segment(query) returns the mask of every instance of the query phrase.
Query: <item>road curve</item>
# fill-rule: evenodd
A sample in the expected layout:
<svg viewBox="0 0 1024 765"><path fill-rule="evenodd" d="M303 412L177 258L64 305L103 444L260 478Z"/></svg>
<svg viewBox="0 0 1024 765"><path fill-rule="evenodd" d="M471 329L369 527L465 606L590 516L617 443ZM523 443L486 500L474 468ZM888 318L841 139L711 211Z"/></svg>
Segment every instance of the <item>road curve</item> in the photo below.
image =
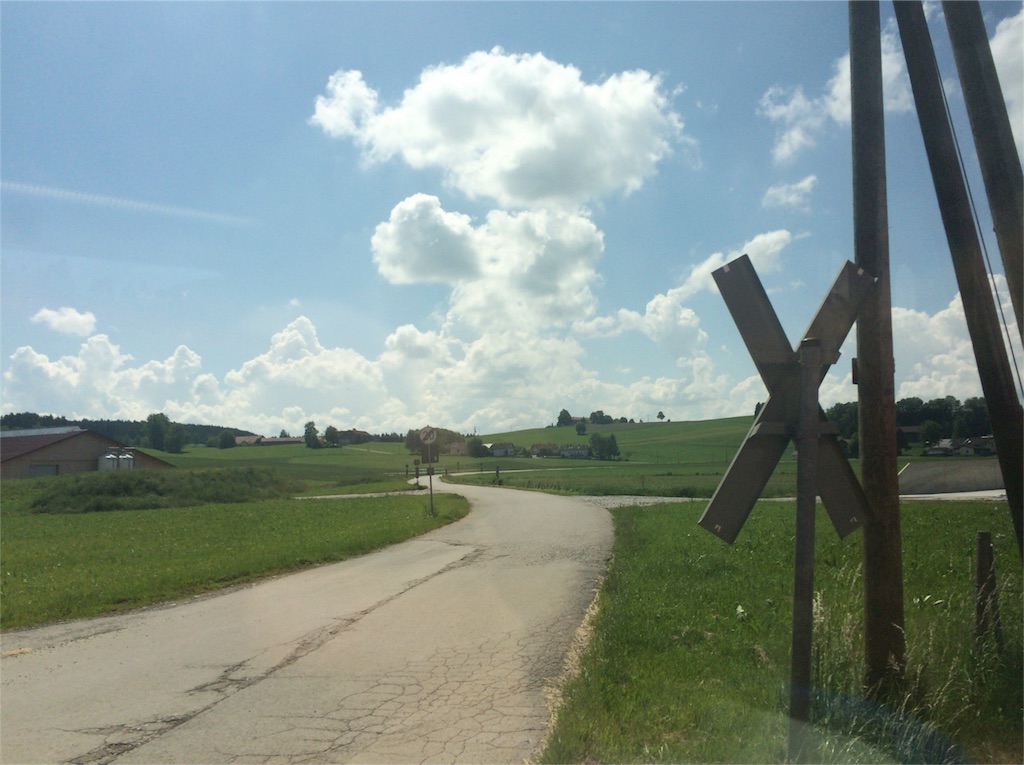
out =
<svg viewBox="0 0 1024 765"><path fill-rule="evenodd" d="M560 675L566 653L610 556L613 528L607 511L579 500L536 493L468 486L434 484L437 491L456 491L471 500L473 510L464 520L377 553L191 601L119 615L6 633L0 644L2 694L0 752L1 762L151 763L448 762L521 762L536 754L550 723L544 694Z"/></svg>

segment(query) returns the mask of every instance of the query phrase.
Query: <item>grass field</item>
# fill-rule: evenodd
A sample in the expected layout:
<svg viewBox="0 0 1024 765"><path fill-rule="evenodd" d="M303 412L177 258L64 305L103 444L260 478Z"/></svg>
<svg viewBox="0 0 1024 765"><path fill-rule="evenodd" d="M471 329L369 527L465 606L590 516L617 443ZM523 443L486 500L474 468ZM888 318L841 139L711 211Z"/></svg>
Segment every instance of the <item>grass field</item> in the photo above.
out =
<svg viewBox="0 0 1024 765"><path fill-rule="evenodd" d="M570 684L543 762L783 762L786 756L792 577L793 508L787 503L759 503L735 545L728 546L695 525L702 507L689 503L615 509L616 540L612 563L602 589L590 647L582 659L578 677ZM1021 570L1006 507L998 503L909 503L903 510L909 684L907 698L900 715L864 703L860 677L863 665L859 534L840 542L823 515L818 519L814 677L818 692L813 713L817 734L813 762L1022 762ZM972 650L974 536L983 528L995 536L1004 629L1001 655L990 641L979 651Z"/></svg>
<svg viewBox="0 0 1024 765"><path fill-rule="evenodd" d="M0 624L5 629L103 613L197 593L367 552L459 518L469 509L461 498L435 494L439 517L428 517L424 494L309 501L292 497L407 490L415 459L398 443L311 450L301 445L220 449L191 447L182 455L159 454L181 470L124 477L96 474L5 482L0 507ZM792 504L763 502L756 508L736 543L729 547L695 525L703 503L683 503L615 510L616 548L600 597L592 639L543 759L548 762L765 762L785 759L792 550ZM840 543L824 518L818 522L815 641L817 759L823 762L1022 761L1021 572L1005 503L906 503L903 514L909 691L900 713L865 706L860 688L862 624L859 534ZM535 443L586 443L591 433L615 433L624 461L442 457L436 472L468 472L456 480L574 494L706 497L712 494L752 421L750 417L708 422L591 425L583 436L568 427L484 436L484 442L509 441L526 448ZM983 528L994 532L1003 614L1003 650L990 641L971 649L973 534ZM764 495L791 496L795 488L795 462L784 457Z"/></svg>
<svg viewBox="0 0 1024 765"><path fill-rule="evenodd" d="M271 575L341 560L375 550L420 534L464 516L469 504L454 495L435 495L436 516L428 515L429 500L422 495L352 498L329 500L277 499L172 507L94 512L32 512L32 502L50 482L18 481L4 487L3 524L0 539L0 624L4 628L25 627L58 620L86 617L165 600L176 599ZM99 480L108 476L89 474Z"/></svg>

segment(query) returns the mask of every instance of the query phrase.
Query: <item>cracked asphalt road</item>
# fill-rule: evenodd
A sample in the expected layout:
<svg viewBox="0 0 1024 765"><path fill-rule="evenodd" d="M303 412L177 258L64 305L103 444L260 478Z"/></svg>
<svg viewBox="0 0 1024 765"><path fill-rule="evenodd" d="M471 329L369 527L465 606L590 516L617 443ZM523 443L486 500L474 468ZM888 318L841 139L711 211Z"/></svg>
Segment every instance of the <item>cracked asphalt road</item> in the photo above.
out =
<svg viewBox="0 0 1024 765"><path fill-rule="evenodd" d="M578 499L472 486L447 487L436 481L435 490L454 490L470 499L473 510L464 520L380 552L196 600L119 615L3 634L1 648L0 762L9 763L72 762L90 763L523 762L538 753L551 719L545 697L562 673L565 657L607 564L612 544L612 523L606 510Z"/></svg>

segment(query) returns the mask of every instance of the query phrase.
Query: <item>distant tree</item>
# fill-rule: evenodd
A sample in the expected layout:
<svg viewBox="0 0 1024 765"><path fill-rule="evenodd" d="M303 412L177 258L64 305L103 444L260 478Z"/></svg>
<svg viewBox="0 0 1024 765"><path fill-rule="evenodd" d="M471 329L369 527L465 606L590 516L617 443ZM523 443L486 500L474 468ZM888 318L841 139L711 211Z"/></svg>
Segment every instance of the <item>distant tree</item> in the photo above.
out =
<svg viewBox="0 0 1024 765"><path fill-rule="evenodd" d="M896 417L898 426L918 426L922 424L924 420L924 404L923 400L917 397L910 397L896 401Z"/></svg>
<svg viewBox="0 0 1024 765"><path fill-rule="evenodd" d="M598 410L591 413L590 417L588 418L590 423L595 424L610 424L614 422L614 420L610 415L606 415L603 410Z"/></svg>
<svg viewBox="0 0 1024 765"><path fill-rule="evenodd" d="M334 447L339 446L341 435L340 431L332 425L326 428L324 432L324 440L327 445Z"/></svg>
<svg viewBox="0 0 1024 765"><path fill-rule="evenodd" d="M560 412L558 416L557 423L558 426L568 426L573 424L573 420L572 415L567 411L569 410L563 408Z"/></svg>
<svg viewBox="0 0 1024 765"><path fill-rule="evenodd" d="M590 446L591 452L598 460L606 460L618 458L620 456L620 452L615 435L611 433L607 436L597 433L593 433L590 438Z"/></svg>
<svg viewBox="0 0 1024 765"><path fill-rule="evenodd" d="M587 426L585 422L578 422L575 429L578 435L584 435L587 431Z"/></svg>
<svg viewBox="0 0 1024 765"><path fill-rule="evenodd" d="M309 448L318 449L322 446L315 423L314 421L308 421L304 427L304 435L305 445Z"/></svg>
<svg viewBox="0 0 1024 765"><path fill-rule="evenodd" d="M836 424L842 437L849 439L858 432L858 406L857 402L850 402L848 403L837 403L827 409L826 414L829 420Z"/></svg>
<svg viewBox="0 0 1024 765"><path fill-rule="evenodd" d="M960 434L953 434L963 438L990 435L992 430L986 399L977 397L972 397L964 401L954 421L954 431L961 430Z"/></svg>
<svg viewBox="0 0 1024 765"><path fill-rule="evenodd" d="M186 433L184 427L178 423L171 423L167 429L164 441L164 450L173 454L180 454L183 450L186 438Z"/></svg>
<svg viewBox="0 0 1024 765"><path fill-rule="evenodd" d="M488 451L484 445L482 439L478 437L470 437L467 441L467 446L468 456L472 458L481 458L488 455Z"/></svg>
<svg viewBox="0 0 1024 765"><path fill-rule="evenodd" d="M279 437L282 438L291 438L290 434L286 429L282 429L280 432Z"/></svg>
<svg viewBox="0 0 1024 765"><path fill-rule="evenodd" d="M665 417L665 415L663 411L659 411L657 415L657 419L660 421L664 421Z"/></svg>
<svg viewBox="0 0 1024 765"><path fill-rule="evenodd" d="M944 437L944 433L943 426L939 423L933 420L927 420L921 424L921 436L922 440L926 445L934 443L940 440Z"/></svg>
<svg viewBox="0 0 1024 765"><path fill-rule="evenodd" d="M162 413L154 413L147 416L145 431L148 444L153 449L164 451L166 446L165 441L168 429L171 423L168 417Z"/></svg>
<svg viewBox="0 0 1024 765"><path fill-rule="evenodd" d="M952 437L954 421L961 407L960 402L953 396L933 399L925 403L923 407L923 420L933 420L941 426L942 437Z"/></svg>
<svg viewBox="0 0 1024 765"><path fill-rule="evenodd" d="M236 447L235 437L231 431L224 430L219 437L219 448L224 449Z"/></svg>

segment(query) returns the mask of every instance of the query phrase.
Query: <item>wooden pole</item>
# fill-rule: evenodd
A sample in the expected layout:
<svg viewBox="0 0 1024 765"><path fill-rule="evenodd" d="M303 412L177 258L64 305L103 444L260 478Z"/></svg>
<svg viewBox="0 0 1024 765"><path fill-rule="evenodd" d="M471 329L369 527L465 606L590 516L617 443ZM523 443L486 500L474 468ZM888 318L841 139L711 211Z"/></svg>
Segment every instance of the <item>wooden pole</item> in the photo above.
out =
<svg viewBox="0 0 1024 765"><path fill-rule="evenodd" d="M944 106L942 86L921 2L895 2L894 6L925 146L984 393L988 406L1000 464L1020 553L1024 556L1024 412L1018 399L989 281L978 240L965 183L959 168L956 147Z"/></svg>
<svg viewBox="0 0 1024 765"><path fill-rule="evenodd" d="M865 681L870 693L882 701L899 693L903 683L905 655L903 571L897 456L897 444L888 233L886 167L882 82L880 14L877 2L849 2L852 131L854 242L856 264L877 278L875 289L862 304L857 322L857 368L861 482L871 505L872 516L865 520L863 542L865 614Z"/></svg>
<svg viewBox="0 0 1024 765"><path fill-rule="evenodd" d="M943 0L942 5L966 104L1006 278L1016 318L1018 333L1024 339L1024 319L1021 314L1024 297L1024 178L1003 95L984 24L980 4L975 0Z"/></svg>
<svg viewBox="0 0 1024 765"><path fill-rule="evenodd" d="M814 762L808 749L812 670L814 562L817 473L817 458L820 434L818 387L821 381L822 355L820 339L807 338L802 341L799 351L800 371L800 403L797 439L798 448L793 610L791 649L790 718L787 759L791 762Z"/></svg>
<svg viewBox="0 0 1024 765"><path fill-rule="evenodd" d="M975 618L975 645L980 648L991 632L994 637L998 651L1002 649L1002 638L997 596L996 579L994 564L994 552L990 532L978 532L976 540L975 603L976 607Z"/></svg>

